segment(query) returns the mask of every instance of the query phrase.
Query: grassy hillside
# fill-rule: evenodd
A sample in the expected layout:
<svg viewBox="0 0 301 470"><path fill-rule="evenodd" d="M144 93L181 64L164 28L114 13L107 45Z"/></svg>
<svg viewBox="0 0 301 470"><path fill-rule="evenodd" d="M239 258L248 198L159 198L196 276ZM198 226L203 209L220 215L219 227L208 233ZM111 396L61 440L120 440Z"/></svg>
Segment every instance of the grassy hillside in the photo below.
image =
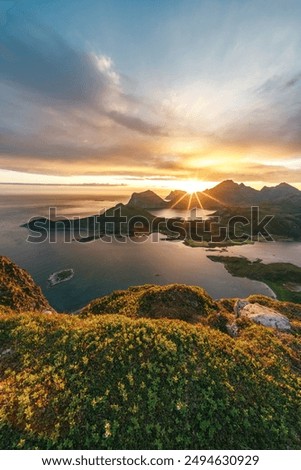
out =
<svg viewBox="0 0 301 470"><path fill-rule="evenodd" d="M0 303L0 448L5 449L288 449L301 448L301 340L301 306L293 303L276 301L263 296L250 296L249 301L269 306L289 317L292 329L289 334L258 325L245 318L235 318L233 307L235 299L225 299L215 302L202 288L175 284L164 286L146 285L115 292L92 302L78 315L72 315L40 312L48 305L40 290L27 273L2 257ZM228 333L228 325L235 321L238 328L237 336L233 339Z"/></svg>
<svg viewBox="0 0 301 470"><path fill-rule="evenodd" d="M23 269L22 269L6 257L0 255L0 307L13 308L15 312L30 311L35 311L52 310L48 302L44 296L40 288L35 283L30 275Z"/></svg>
<svg viewBox="0 0 301 470"><path fill-rule="evenodd" d="M294 335L277 333L269 329L255 325L244 328L240 336L235 340L215 329L202 325L194 325L174 320L133 319L118 315L90 316L86 318L54 314L0 314L0 448L111 449L186 449L213 448L256 449L299 448L301 443L300 383L300 355L296 354L297 340Z"/></svg>
<svg viewBox="0 0 301 470"><path fill-rule="evenodd" d="M123 290L116 291L106 296L96 299L86 306L82 311L82 315L91 314L103 314L108 313L125 315L130 317L167 318L171 318L188 321L193 323L199 321L202 317L206 317L211 312L217 310L217 305L207 293L204 289L196 286L189 286L178 284L173 284L164 286L152 285L148 285L136 286Z"/></svg>

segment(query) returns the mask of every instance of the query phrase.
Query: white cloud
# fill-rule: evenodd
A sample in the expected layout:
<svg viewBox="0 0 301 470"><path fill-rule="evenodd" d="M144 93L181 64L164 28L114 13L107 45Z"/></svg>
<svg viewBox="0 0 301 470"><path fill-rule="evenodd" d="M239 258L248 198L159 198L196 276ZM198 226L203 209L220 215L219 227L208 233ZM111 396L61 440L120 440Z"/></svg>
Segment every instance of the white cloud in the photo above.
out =
<svg viewBox="0 0 301 470"><path fill-rule="evenodd" d="M95 62L99 70L106 76L116 85L120 85L120 77L118 73L114 70L114 64L111 58L105 55L98 55L94 53L91 53L91 56Z"/></svg>

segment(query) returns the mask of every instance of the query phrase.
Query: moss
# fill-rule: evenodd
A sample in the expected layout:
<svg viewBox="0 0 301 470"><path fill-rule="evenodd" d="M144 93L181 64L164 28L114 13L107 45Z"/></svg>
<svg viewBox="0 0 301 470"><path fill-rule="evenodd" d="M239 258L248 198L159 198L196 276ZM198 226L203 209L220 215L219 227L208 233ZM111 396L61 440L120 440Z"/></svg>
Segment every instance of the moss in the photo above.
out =
<svg viewBox="0 0 301 470"><path fill-rule="evenodd" d="M274 331L255 325L245 330L237 340L209 327L172 320L133 319L117 315L90 316L84 319L76 316L35 314L4 315L0 316L0 332L5 331L6 343L15 356L0 357L0 447L10 449L200 449L297 449L301 446L300 379L294 360L295 351L288 334L279 336Z"/></svg>
<svg viewBox="0 0 301 470"><path fill-rule="evenodd" d="M217 313L213 313L208 316L206 324L213 328L217 329L222 332L228 334L228 330L227 326L232 323L235 319L235 316L230 314L231 313L224 311L225 312L222 311Z"/></svg>
<svg viewBox="0 0 301 470"><path fill-rule="evenodd" d="M291 334L256 325L244 319L238 319L240 334L235 340L226 334L226 324L234 320L233 307L235 299L224 299L216 303L202 288L175 284L164 286L147 285L133 287L125 291L118 291L94 301L84 309L82 315L19 313L21 305L23 310L35 300L40 307L40 291L35 289L32 279L13 264L5 261L5 285L15 287L18 295L15 306L0 305L0 448L11 449L227 449L299 449L301 444L300 376L301 370L301 306L288 302L280 302L264 296L250 296L248 300L275 308L289 317L294 328ZM27 297L36 293L38 297Z"/></svg>
<svg viewBox="0 0 301 470"><path fill-rule="evenodd" d="M82 310L82 315L93 314L102 314L107 313L122 314L130 317L167 318L173 318L187 321L193 323L199 321L202 317L206 316L211 312L217 310L217 305L207 293L204 289L196 286L189 286L178 284L162 286L153 285L135 286L123 291L115 291L111 294L95 300Z"/></svg>

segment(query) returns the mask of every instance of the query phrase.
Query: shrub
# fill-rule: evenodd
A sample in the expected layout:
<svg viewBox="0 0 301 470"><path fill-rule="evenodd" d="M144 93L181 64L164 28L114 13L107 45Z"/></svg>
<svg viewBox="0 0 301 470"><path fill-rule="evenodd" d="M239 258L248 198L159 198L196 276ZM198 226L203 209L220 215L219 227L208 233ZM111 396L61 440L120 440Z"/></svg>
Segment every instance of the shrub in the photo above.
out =
<svg viewBox="0 0 301 470"><path fill-rule="evenodd" d="M204 289L196 286L190 286L177 284L163 286L153 285L136 286L123 291L116 291L108 295L95 300L82 310L82 315L86 315L90 313L97 314L102 314L113 313L125 315L130 317L167 318L171 318L178 319L194 323L200 320L200 318L206 316L211 312L217 310L217 305L207 293Z"/></svg>
<svg viewBox="0 0 301 470"><path fill-rule="evenodd" d="M116 315L90 316L84 319L69 315L3 314L0 318L0 338L5 338L5 348L10 348L10 353L0 356L0 447L8 449L192 449L278 449L299 448L301 443L300 379L290 359L290 345L285 343L271 330L255 325L244 331L242 337L235 340L220 332L204 325L193 325L175 320L134 319Z"/></svg>

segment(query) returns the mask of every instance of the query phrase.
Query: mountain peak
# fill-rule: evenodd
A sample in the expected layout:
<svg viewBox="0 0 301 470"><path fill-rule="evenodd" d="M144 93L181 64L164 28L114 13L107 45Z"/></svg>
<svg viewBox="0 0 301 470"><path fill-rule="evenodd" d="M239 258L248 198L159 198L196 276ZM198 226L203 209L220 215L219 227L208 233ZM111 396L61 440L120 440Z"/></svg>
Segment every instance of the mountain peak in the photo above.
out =
<svg viewBox="0 0 301 470"><path fill-rule="evenodd" d="M299 190L295 187L285 182L282 182L275 187L277 188L284 188L292 190L295 192L299 192Z"/></svg>
<svg viewBox="0 0 301 470"><path fill-rule="evenodd" d="M295 187L285 182L281 182L280 184L271 187L265 186L261 189L260 194L264 196L265 201L270 201L272 202L276 200L286 199L292 196L298 196L300 195L300 191Z"/></svg>
<svg viewBox="0 0 301 470"><path fill-rule="evenodd" d="M216 186L215 187L215 188L220 187L239 187L239 184L230 179L226 179L228 180L225 180L220 183Z"/></svg>
<svg viewBox="0 0 301 470"><path fill-rule="evenodd" d="M142 192L134 192L131 197L128 203L129 206L134 206L146 209L160 209L165 207L166 206L166 202L152 190L146 190Z"/></svg>

